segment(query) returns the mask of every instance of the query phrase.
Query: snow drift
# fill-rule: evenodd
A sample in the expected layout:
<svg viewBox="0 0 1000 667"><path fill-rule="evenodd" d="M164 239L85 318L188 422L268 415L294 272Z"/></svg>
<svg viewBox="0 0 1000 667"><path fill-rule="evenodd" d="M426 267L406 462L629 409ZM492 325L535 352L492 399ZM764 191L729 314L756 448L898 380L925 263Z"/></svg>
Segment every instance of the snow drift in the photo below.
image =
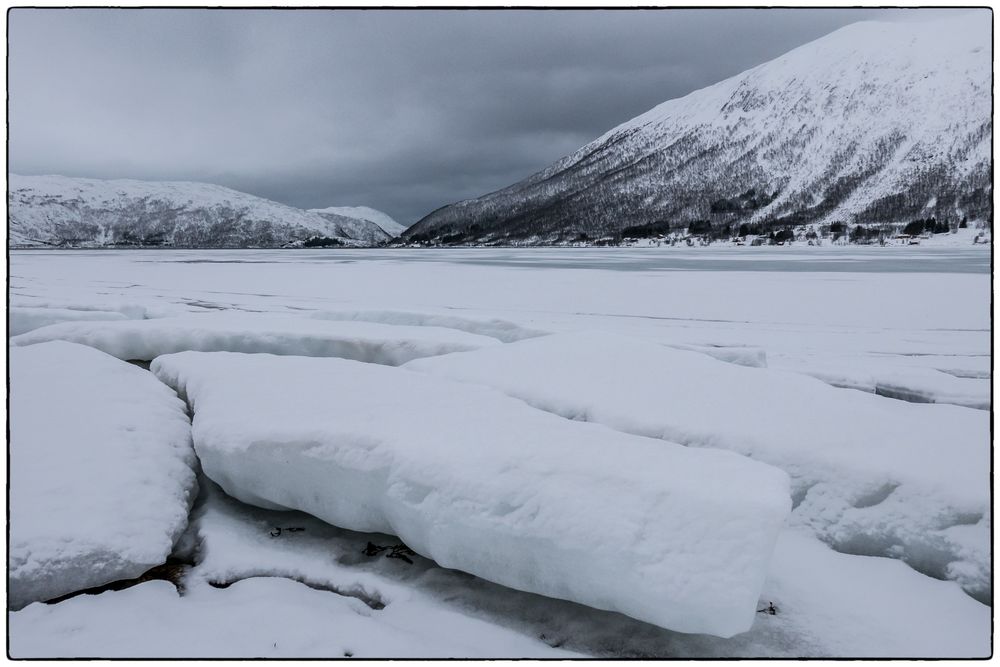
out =
<svg viewBox="0 0 1000 667"><path fill-rule="evenodd" d="M809 526L824 540L844 552L898 557L931 576L954 579L979 600L988 600L991 586L989 551L990 517L990 445L989 414L957 406L912 404L844 389L836 389L816 379L792 373L740 366L636 339L596 333L549 335L474 353L452 355L409 363L406 368L497 388L536 407L572 419L601 423L623 431L699 447L725 448L780 467L791 475L796 505L791 522Z"/></svg>
<svg viewBox="0 0 1000 667"><path fill-rule="evenodd" d="M105 322L67 322L44 327L10 339L13 345L26 345L53 340L63 340L89 345L124 360L151 360L159 355L183 351L225 351L307 356L329 356L392 365L398 365L420 357L470 350L499 343L494 339L451 329L432 327L397 326L368 322L337 322L273 315L220 312L154 319Z"/></svg>
<svg viewBox="0 0 1000 667"><path fill-rule="evenodd" d="M397 534L415 551L440 563L518 589L616 611L672 629L729 636L749 629L774 542L789 510L787 478L782 471L728 452L694 450L619 433L598 425L573 423L534 409L494 391L408 371L343 360L190 352L156 358L152 372L186 398L194 412L193 440L206 474L236 498L265 508L298 508L346 529Z"/></svg>
<svg viewBox="0 0 1000 667"><path fill-rule="evenodd" d="M10 349L10 479L9 606L15 610L35 600L44 600L117 580L132 578L165 561L176 539L184 529L195 490L194 457L190 441L190 427L183 403L166 387L144 371L88 347L61 342Z"/></svg>

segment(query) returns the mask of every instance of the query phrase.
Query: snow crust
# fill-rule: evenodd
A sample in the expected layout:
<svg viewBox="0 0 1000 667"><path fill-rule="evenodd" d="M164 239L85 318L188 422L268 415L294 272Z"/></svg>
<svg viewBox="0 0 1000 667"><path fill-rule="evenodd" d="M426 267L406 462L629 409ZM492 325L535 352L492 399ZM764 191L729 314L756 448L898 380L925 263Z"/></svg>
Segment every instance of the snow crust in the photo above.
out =
<svg viewBox="0 0 1000 667"><path fill-rule="evenodd" d="M397 534L410 548L446 567L459 569L511 587L613 610L675 630L729 636L749 629L773 544L790 506L786 475L776 469L724 451L696 450L622 434L597 425L574 423L536 410L496 392L407 371L342 360L190 352L156 358L152 372L186 398L194 412L193 440L206 475L237 499L270 509L298 508L343 528Z"/></svg>
<svg viewBox="0 0 1000 667"><path fill-rule="evenodd" d="M982 473L990 467L990 427L987 413L953 406L920 405L834 388L814 379L791 373L721 363L704 355L677 350L628 337L588 332L547 336L482 351L411 362L406 368L496 388L536 407L571 419L601 423L623 431L699 447L728 449L780 467L791 476L795 506L791 523L806 526L841 552L897 556L924 573L956 580L977 599L988 600L991 584L989 559L990 503L989 479Z"/></svg>
<svg viewBox="0 0 1000 667"><path fill-rule="evenodd" d="M184 529L196 488L188 418L182 401L145 371L90 348L63 342L53 342L10 350L10 484L9 607L17 609L35 600L44 600L116 580L133 578L165 560L178 536Z"/></svg>
<svg viewBox="0 0 1000 667"><path fill-rule="evenodd" d="M88 345L124 360L151 360L160 355L183 351L226 351L307 356L330 356L391 365L398 365L419 357L469 350L499 344L495 339L446 328L397 326L368 322L335 322L277 315L273 316L227 312L217 312L156 319L103 322L66 322L45 327L11 338L11 344L19 346L54 340L63 340Z"/></svg>

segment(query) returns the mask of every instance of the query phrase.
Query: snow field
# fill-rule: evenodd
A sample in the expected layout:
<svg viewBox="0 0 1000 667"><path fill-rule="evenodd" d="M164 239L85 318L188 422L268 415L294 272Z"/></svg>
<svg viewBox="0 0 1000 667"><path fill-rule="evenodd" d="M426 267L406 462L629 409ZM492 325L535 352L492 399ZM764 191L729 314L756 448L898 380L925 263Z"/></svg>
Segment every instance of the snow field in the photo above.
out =
<svg viewBox="0 0 1000 667"><path fill-rule="evenodd" d="M187 400L194 413L193 438L205 474L236 499L270 509L301 509L332 524L353 530L396 534L412 549L445 567L458 569L507 586L614 611L680 631L730 636L749 629L773 544L790 506L786 475L779 470L724 451L695 450L627 435L596 425L575 423L538 411L494 391L408 371L336 359L188 352L156 358L150 370Z"/></svg>
<svg viewBox="0 0 1000 667"><path fill-rule="evenodd" d="M822 539L844 552L895 557L934 577L955 579L976 599L988 600L991 584L989 556L990 511L990 446L988 413L947 405L919 405L832 387L814 379L792 373L743 367L633 338L597 333L572 333L537 338L474 353L456 354L412 362L405 368L498 389L533 406L575 420L601 423L622 431L698 447L728 449L782 468L791 476L794 505L791 524L808 526Z"/></svg>
<svg viewBox="0 0 1000 667"><path fill-rule="evenodd" d="M41 328L9 339L12 345L28 345L51 340L65 340L90 346L124 360L151 360L160 355L183 351L226 351L306 356L331 356L390 365L398 365L419 357L474 349L499 343L492 338L444 328L395 326L371 322L333 322L277 315L219 312L156 319L106 322L66 322Z"/></svg>
<svg viewBox="0 0 1000 667"><path fill-rule="evenodd" d="M169 389L142 370L88 347L62 342L9 349L11 393L10 398L10 479L9 606L15 610L33 601L49 599L116 580L134 578L166 560L176 539L184 529L196 489L189 423L183 403Z"/></svg>

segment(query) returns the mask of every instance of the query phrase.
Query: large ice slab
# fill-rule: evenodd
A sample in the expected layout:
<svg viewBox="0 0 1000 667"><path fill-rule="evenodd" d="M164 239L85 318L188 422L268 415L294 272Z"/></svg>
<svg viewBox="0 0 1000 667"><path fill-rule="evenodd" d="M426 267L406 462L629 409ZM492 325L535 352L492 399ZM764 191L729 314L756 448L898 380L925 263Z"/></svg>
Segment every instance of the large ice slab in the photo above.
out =
<svg viewBox="0 0 1000 667"><path fill-rule="evenodd" d="M105 322L68 322L41 328L10 339L13 345L23 345L52 340L65 340L91 346L124 360L151 360L159 355L183 351L224 351L286 355L340 357L360 361L397 365L416 358L500 344L495 339L452 329L420 326L395 326L373 322L331 321L273 315L221 312L144 320Z"/></svg>
<svg viewBox="0 0 1000 667"><path fill-rule="evenodd" d="M695 450L625 434L597 425L568 422L490 390L403 370L336 359L189 352L156 358L151 370L186 398L194 411L193 439L206 474L237 499L268 508L298 508L345 529L396 534L412 549L446 567L459 569L507 586L616 611L672 629L729 636L749 629L773 545L790 507L786 475L774 468L725 451Z"/></svg>
<svg viewBox="0 0 1000 667"><path fill-rule="evenodd" d="M63 342L10 349L10 496L9 606L16 609L32 601L48 599L115 580L133 578L165 560L186 523L195 483L189 423L184 405L173 392L148 373L91 348Z"/></svg>
<svg viewBox="0 0 1000 667"><path fill-rule="evenodd" d="M612 658L803 657L983 657L990 653L991 609L963 593L955 583L936 580L915 571L898 560L837 553L802 529L785 529L779 535L758 609L774 604L777 614L758 613L752 629L728 639L668 631L621 615L514 590L444 568L415 555L412 563L363 553L368 541L387 546L399 541L393 537L338 529L303 513L269 511L246 505L223 494L213 482L204 482L204 501L192 519L200 542L199 561L190 576L217 582L230 582L262 574L290 577L317 587L384 603L398 620L419 613L431 629L447 626L453 635L467 635L463 617L445 617L448 610L544 639L546 643L596 657ZM511 658L518 654L502 646L488 657Z"/></svg>
<svg viewBox="0 0 1000 667"><path fill-rule="evenodd" d="M991 575L989 562L990 440L988 413L947 405L919 405L832 387L818 380L792 373L745 367L631 338L597 333L578 333L537 338L482 351L413 362L407 368L500 389L532 405L572 419L603 423L619 430L700 447L725 448L783 468L791 475L796 506L791 521L810 526L820 537L844 552L898 557L932 576L955 579L969 592L983 601L989 597Z"/></svg>

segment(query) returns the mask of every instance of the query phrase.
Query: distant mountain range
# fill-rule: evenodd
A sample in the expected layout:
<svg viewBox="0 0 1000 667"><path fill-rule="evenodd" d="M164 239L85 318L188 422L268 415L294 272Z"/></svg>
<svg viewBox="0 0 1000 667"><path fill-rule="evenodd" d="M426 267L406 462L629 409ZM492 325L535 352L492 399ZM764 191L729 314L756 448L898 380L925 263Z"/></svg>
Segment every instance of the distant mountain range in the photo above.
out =
<svg viewBox="0 0 1000 667"><path fill-rule="evenodd" d="M103 180L49 176L27 176L8 174L9 196L8 241L9 247L103 247L158 246L224 248L330 245L363 246L382 245L397 236L402 227L386 214L369 208L338 208L307 211L215 185L190 182L151 182L132 180Z"/></svg>
<svg viewBox="0 0 1000 667"><path fill-rule="evenodd" d="M888 223L933 218L939 221L991 220L992 59L990 14L980 11L935 21L892 23L870 22L853 24L729 79L665 103L617 127L544 170L502 190L436 210L405 231L401 241L440 244L554 243L623 235L648 235L670 229L771 230L799 225Z"/></svg>

